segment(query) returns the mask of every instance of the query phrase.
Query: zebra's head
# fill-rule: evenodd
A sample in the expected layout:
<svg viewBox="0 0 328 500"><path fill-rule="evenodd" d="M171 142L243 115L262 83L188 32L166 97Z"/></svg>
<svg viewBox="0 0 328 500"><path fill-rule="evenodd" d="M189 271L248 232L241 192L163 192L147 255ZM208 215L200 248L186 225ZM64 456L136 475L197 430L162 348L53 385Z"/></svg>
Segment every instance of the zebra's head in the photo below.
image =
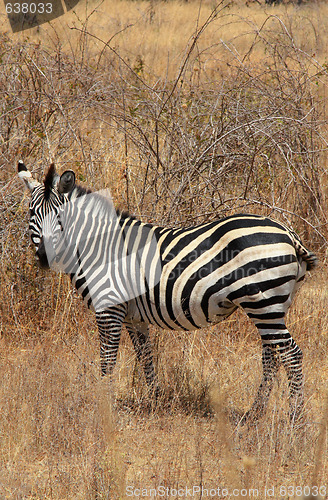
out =
<svg viewBox="0 0 328 500"><path fill-rule="evenodd" d="M75 173L69 170L60 176L56 173L54 165L50 166L43 183L37 182L21 161L18 165L18 174L31 192L29 229L32 242L36 249L36 256L41 266L67 273L89 307L93 307L97 311L105 310L112 305L125 302L144 293L159 282L161 271L161 261L154 228L116 210L108 189L93 192L75 184Z"/></svg>
<svg viewBox="0 0 328 500"><path fill-rule="evenodd" d="M18 175L24 182L26 186L31 192L31 198L29 208L30 215L29 228L30 237L36 249L36 255L41 266L47 268L49 267L47 252L45 251L44 236L44 223L48 215L52 213L51 221L56 221L60 227L60 209L68 200L75 187L75 173L71 170L67 170L60 177L56 172L54 164L51 164L46 175L43 184L34 179L31 173L21 160L18 164Z"/></svg>

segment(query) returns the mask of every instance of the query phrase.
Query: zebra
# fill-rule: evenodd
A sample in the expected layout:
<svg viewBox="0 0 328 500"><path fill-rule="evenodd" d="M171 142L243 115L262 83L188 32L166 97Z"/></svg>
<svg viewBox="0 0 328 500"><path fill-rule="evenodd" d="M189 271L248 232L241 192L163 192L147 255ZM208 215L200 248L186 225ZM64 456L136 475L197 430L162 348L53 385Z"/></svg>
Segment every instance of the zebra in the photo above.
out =
<svg viewBox="0 0 328 500"><path fill-rule="evenodd" d="M143 367L146 382L156 398L158 386L154 368L152 349L148 328L150 324L165 329L190 331L213 325L228 317L238 308L242 308L256 327L262 340L262 379L254 402L241 419L242 423L255 420L264 414L278 369L282 365L286 370L289 388L289 411L291 420L295 421L301 416L304 405L302 362L302 352L286 328L285 317L294 297L308 270L313 269L317 263L316 255L305 248L298 236L283 224L268 217L253 214L238 214L186 228L169 228L145 223L124 212L117 211L100 195L96 198L89 197L92 191L75 183L75 173L69 169L59 176L53 163L48 170L43 183L37 182L22 161L18 163L18 174L31 192L29 226L30 238L35 247L37 259L42 267L49 268L54 262L59 262L88 307L94 310L99 333L101 374L112 374L116 361L122 327L126 327L139 361ZM138 253L139 266L116 264L106 253L116 252L118 258L130 246L131 253ZM150 245L141 244L141 240L154 242Z"/></svg>

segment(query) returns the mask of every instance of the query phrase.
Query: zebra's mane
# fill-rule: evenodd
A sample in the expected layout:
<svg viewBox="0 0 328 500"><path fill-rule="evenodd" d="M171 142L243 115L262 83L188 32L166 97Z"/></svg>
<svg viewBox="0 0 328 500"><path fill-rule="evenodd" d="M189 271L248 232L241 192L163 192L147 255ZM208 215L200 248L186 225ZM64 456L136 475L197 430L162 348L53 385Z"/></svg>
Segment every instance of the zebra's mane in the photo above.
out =
<svg viewBox="0 0 328 500"><path fill-rule="evenodd" d="M74 198L78 198L87 194L89 194L93 192L91 189L87 188L85 188L77 184L76 184L73 189L69 196L69 199L74 192Z"/></svg>
<svg viewBox="0 0 328 500"><path fill-rule="evenodd" d="M58 175L55 170L55 166L53 162L49 168L45 177L44 181L44 185L45 189L44 194L45 199L49 199L51 191L52 190L55 178Z"/></svg>
<svg viewBox="0 0 328 500"><path fill-rule="evenodd" d="M44 181L44 185L45 189L44 194L45 199L49 199L52 189L53 189L56 177L60 177L59 176L56 171L54 163L52 163L49 168L45 176ZM93 193L92 189L85 188L78 184L76 184L72 190L68 195L68 199L72 201L85 195ZM115 208L116 216L123 220L129 218L134 220L138 219L133 215L131 215L128 211Z"/></svg>
<svg viewBox="0 0 328 500"><path fill-rule="evenodd" d="M138 220L136 216L132 215L127 211L115 207L109 191L108 190L94 191L76 184L73 189L68 195L68 200L74 204L77 203L77 206L83 207L83 210L90 211L94 211L98 217L104 217L104 221L107 217L111 217L115 216L123 222L127 219L134 220ZM83 197L90 194L90 198L87 196L84 202Z"/></svg>
<svg viewBox="0 0 328 500"><path fill-rule="evenodd" d="M136 216L132 215L127 211L125 210L121 211L121 210L116 208L116 212L117 216L124 220L125 219L129 218L130 219L136 220L137 218Z"/></svg>

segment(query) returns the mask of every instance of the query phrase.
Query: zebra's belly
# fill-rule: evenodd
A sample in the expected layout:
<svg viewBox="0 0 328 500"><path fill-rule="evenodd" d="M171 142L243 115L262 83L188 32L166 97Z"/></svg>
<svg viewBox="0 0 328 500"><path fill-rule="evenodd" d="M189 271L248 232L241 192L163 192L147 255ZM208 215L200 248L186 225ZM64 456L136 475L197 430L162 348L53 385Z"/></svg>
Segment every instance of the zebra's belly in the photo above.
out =
<svg viewBox="0 0 328 500"><path fill-rule="evenodd" d="M203 328L212 324L215 324L223 320L231 314L237 307L228 300L218 296L213 295L206 305L200 299L194 303L189 302L187 306L180 301L175 303L174 298L171 302L163 301L156 304L144 296L139 297L129 302L127 319L133 323L137 323L144 322L149 324L153 324L165 329L180 330L193 330Z"/></svg>

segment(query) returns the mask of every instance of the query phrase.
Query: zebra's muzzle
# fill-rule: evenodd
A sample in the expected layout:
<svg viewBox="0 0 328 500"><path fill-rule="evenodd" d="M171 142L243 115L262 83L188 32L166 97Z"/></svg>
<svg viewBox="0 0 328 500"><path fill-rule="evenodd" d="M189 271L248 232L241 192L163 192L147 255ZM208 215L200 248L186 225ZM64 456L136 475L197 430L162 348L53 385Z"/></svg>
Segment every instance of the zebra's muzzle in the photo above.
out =
<svg viewBox="0 0 328 500"><path fill-rule="evenodd" d="M44 242L44 238L42 237L39 245L35 255L39 265L40 265L41 268L45 269L49 269L50 266L48 260L46 249Z"/></svg>

